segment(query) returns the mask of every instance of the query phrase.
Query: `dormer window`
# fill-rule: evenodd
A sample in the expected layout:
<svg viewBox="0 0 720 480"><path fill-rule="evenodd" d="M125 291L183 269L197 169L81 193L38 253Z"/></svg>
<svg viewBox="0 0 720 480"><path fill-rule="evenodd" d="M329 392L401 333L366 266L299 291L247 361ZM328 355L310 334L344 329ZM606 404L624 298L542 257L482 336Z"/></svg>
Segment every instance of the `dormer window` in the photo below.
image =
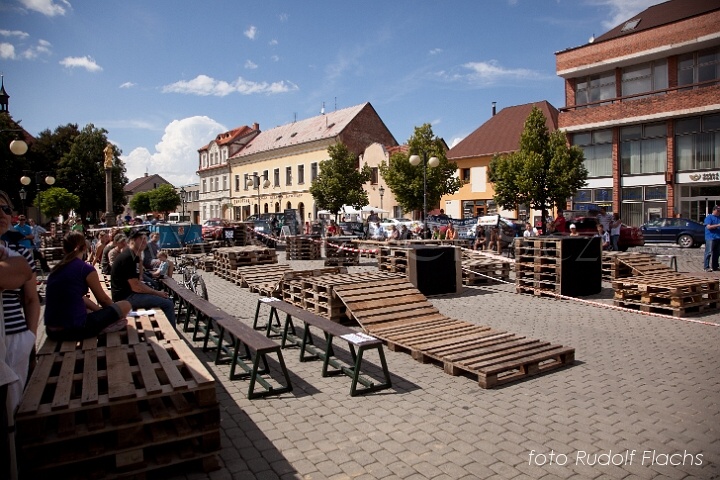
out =
<svg viewBox="0 0 720 480"><path fill-rule="evenodd" d="M634 30L642 19L638 18L636 19L630 20L625 23L621 30L621 32L628 32Z"/></svg>

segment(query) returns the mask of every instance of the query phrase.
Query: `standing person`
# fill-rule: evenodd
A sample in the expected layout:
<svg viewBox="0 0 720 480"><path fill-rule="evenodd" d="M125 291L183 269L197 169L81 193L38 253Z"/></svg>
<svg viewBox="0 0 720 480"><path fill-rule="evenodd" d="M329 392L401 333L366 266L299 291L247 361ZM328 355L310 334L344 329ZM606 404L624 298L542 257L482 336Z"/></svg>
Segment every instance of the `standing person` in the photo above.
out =
<svg viewBox="0 0 720 480"><path fill-rule="evenodd" d="M612 221L610 227L610 234L612 250L619 251L619 241L622 223L619 214L615 213L612 217Z"/></svg>
<svg viewBox="0 0 720 480"><path fill-rule="evenodd" d="M33 242L34 238L32 232L32 228L26 223L26 219L25 215L19 215L17 219L18 223L13 226L15 230L23 235L23 239L18 242L20 246L26 249L32 250L33 246Z"/></svg>
<svg viewBox="0 0 720 480"><path fill-rule="evenodd" d="M718 262L720 255L720 205L715 205L711 214L707 215L704 221L706 231L706 246L708 240L708 232L710 233L709 237L710 243L710 265L711 271L718 271L719 267ZM706 247L706 252L708 252L707 245ZM709 262L706 258L705 263Z"/></svg>
<svg viewBox="0 0 720 480"><path fill-rule="evenodd" d="M127 324L126 316L132 307L128 301L112 302L101 285L97 271L89 264L82 260L87 246L82 232L70 231L63 240L64 258L52 269L47 282L47 298L44 318L48 337L55 340L79 340L123 329ZM85 296L89 288L98 303Z"/></svg>
<svg viewBox="0 0 720 480"><path fill-rule="evenodd" d="M111 269L111 283L112 301L117 302L124 300L129 301L133 308L153 308L157 307L161 309L170 323L175 327L176 321L173 301L169 299L167 292L156 290L148 286L141 281L143 276L142 255L147 243L146 230L136 230L130 234L128 241L129 245L115 260Z"/></svg>
<svg viewBox="0 0 720 480"><path fill-rule="evenodd" d="M597 216L597 221L603 226L604 230L610 234L611 230L611 226L613 222L612 216L608 214L606 208L603 206L600 207L600 212Z"/></svg>
<svg viewBox="0 0 720 480"><path fill-rule="evenodd" d="M33 253L34 257L40 261L41 267L45 272L49 271L49 267L46 259L42 253L40 249L42 245L42 237L47 235L47 230L43 227L35 223L34 219L31 218L27 221L32 231L33 240Z"/></svg>
<svg viewBox="0 0 720 480"><path fill-rule="evenodd" d="M29 278L23 283L21 288L7 289L1 293L4 324L6 356L5 362L17 376L19 381L11 383L8 390L8 404L13 412L20 403L28 376L31 358L37 333L40 310L40 304L36 286L36 277L31 249L25 248L16 243L9 244L5 239L12 224L12 204L9 197L4 191L0 191L0 235L4 237L0 244L5 249L11 249L23 257L33 272Z"/></svg>
<svg viewBox="0 0 720 480"><path fill-rule="evenodd" d="M558 207L557 211L557 215L553 222L553 231L560 233L567 233L566 226L566 220L564 216L564 210ZM551 233L553 232L548 232Z"/></svg>
<svg viewBox="0 0 720 480"><path fill-rule="evenodd" d="M610 237L608 232L604 230L603 225L598 223L597 228L597 232L596 236L601 238L601 250L608 250L610 247Z"/></svg>
<svg viewBox="0 0 720 480"><path fill-rule="evenodd" d="M380 220L378 216L374 211L375 210L371 210L370 213L370 214L367 219L368 222L371 223L379 222L379 220Z"/></svg>

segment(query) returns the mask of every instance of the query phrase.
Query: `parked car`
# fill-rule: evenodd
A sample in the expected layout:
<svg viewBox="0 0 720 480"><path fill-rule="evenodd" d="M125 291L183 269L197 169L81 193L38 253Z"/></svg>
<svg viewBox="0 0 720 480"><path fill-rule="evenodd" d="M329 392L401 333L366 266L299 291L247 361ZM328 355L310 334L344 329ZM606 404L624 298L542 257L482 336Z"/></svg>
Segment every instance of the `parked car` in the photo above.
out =
<svg viewBox="0 0 720 480"><path fill-rule="evenodd" d="M629 226L621 224L620 235L618 242L618 247L620 251L626 251L629 247L638 246L642 246L646 243L641 228ZM580 235L593 235L597 234L597 226L598 222L596 217L578 217L567 221L567 229L570 224L575 224Z"/></svg>
<svg viewBox="0 0 720 480"><path fill-rule="evenodd" d="M212 218L205 221L202 225L202 238L209 240L217 240L222 238L223 227L229 227L229 223L225 219L217 218Z"/></svg>
<svg viewBox="0 0 720 480"><path fill-rule="evenodd" d="M689 219L681 218L657 218L640 226L646 242L657 243L677 243L681 248L699 247L705 243L705 228L703 224Z"/></svg>

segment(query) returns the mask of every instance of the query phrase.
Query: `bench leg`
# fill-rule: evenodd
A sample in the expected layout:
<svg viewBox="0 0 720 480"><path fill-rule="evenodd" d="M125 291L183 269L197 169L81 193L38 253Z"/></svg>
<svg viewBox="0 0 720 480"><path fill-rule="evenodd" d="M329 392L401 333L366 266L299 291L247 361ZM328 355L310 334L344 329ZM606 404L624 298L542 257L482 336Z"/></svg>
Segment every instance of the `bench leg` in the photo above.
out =
<svg viewBox="0 0 720 480"><path fill-rule="evenodd" d="M314 345L310 331L309 326L306 322L304 325L304 332L303 337L300 348L300 361L303 362L321 358L317 355L306 355L307 346L314 346Z"/></svg>
<svg viewBox="0 0 720 480"><path fill-rule="evenodd" d="M344 373L342 366L336 361L332 360L334 356L333 341L334 336L325 332L326 342L325 349L324 353L320 354L323 360L322 375L324 377L340 374ZM327 366L332 365L337 368L334 370L329 370ZM352 352L353 356L354 358L354 352Z"/></svg>
<svg viewBox="0 0 720 480"><path fill-rule="evenodd" d="M262 302L258 298L255 314L253 324L253 329L257 330L258 329L259 329L257 325L259 315L260 307Z"/></svg>
<svg viewBox="0 0 720 480"><path fill-rule="evenodd" d="M218 329L219 329L218 333L217 348L215 359L215 365L219 364L222 350L222 344L224 336L224 328L222 325L218 325Z"/></svg>
<svg viewBox="0 0 720 480"><path fill-rule="evenodd" d="M281 349L285 349L288 338L289 333L291 334L297 346L297 335L292 318L290 314L286 314L286 317L284 327L281 338Z"/></svg>
<svg viewBox="0 0 720 480"><path fill-rule="evenodd" d="M273 330L277 331L280 329L281 325L278 314L277 309L273 306L271 308L268 320L266 327L266 335L269 339L274 336L281 336L278 334L273 335ZM277 328L273 329L273 320Z"/></svg>
<svg viewBox="0 0 720 480"><path fill-rule="evenodd" d="M356 356L354 345L350 345L351 354L354 360L354 366L352 378L352 382L350 392L351 396L355 396L391 387L391 380L383 350L382 345L369 347L370 348L377 348L380 359L385 381L384 383L376 384L360 377L363 353L368 348L363 346L359 346ZM364 384L365 388L360 389L356 388L358 383Z"/></svg>

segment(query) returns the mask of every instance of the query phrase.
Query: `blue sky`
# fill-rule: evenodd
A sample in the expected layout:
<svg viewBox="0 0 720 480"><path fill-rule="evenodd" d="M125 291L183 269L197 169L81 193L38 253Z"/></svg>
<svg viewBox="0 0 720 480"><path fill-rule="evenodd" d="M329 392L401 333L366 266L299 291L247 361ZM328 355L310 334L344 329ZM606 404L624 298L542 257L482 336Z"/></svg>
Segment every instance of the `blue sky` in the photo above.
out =
<svg viewBox="0 0 720 480"><path fill-rule="evenodd" d="M558 108L564 105L563 83L555 73L555 52L581 45L660 0L450 0L446 1L368 0L363 2L266 0L262 2L165 0L0 0L0 67L10 99L10 113L32 134L72 122L82 127L89 123L107 130L109 139L121 149L130 181L147 172L157 173L178 186L196 181L197 151L218 133L255 122L265 129L318 115L324 102L326 112L370 101L399 143L407 142L415 127L427 122L451 147L489 119L493 100L498 109L545 99Z"/></svg>

